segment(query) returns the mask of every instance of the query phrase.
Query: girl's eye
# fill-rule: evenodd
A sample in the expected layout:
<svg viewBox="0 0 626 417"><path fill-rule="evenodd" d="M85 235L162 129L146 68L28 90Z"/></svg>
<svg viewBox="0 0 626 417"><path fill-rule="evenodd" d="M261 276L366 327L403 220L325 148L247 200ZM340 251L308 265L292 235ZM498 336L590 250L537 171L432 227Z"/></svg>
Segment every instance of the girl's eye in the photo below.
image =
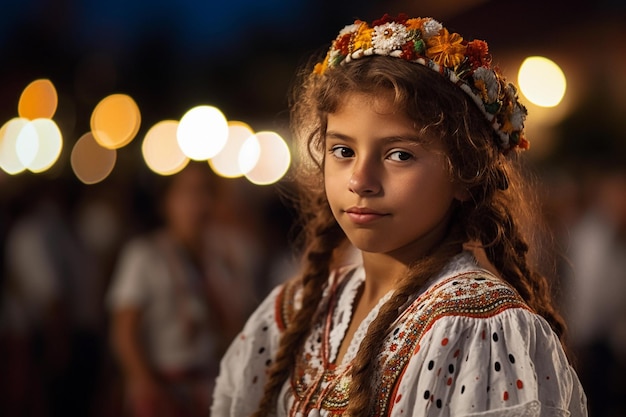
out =
<svg viewBox="0 0 626 417"><path fill-rule="evenodd" d="M413 158L413 155L407 152L403 151L394 151L389 154L388 158L391 160L400 162L409 160Z"/></svg>
<svg viewBox="0 0 626 417"><path fill-rule="evenodd" d="M334 156L339 159L350 158L354 156L354 151L351 149L345 146L335 146L331 148L330 153Z"/></svg>

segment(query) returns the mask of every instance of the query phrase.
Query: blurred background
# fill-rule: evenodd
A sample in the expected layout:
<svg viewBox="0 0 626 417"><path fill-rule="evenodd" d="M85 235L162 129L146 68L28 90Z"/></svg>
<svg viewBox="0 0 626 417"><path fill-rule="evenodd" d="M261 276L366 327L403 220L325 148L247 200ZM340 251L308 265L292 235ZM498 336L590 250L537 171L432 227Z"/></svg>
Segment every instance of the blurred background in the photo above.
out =
<svg viewBox="0 0 626 417"><path fill-rule="evenodd" d="M369 21L386 13L433 17L465 37L487 40L494 60L511 81L517 82L520 68L528 56L544 56L560 67L566 84L563 97L545 107L524 96L530 113L526 130L532 146L526 157L540 181L544 215L561 258L554 269L559 301L570 327L569 348L588 395L592 416L626 416L626 213L626 3L622 0L573 1L507 0L368 1L286 0L250 1L24 0L3 1L0 11L0 134L0 414L8 416L158 416L150 407L163 392L173 400L160 408L164 410L182 397L189 404L209 390L215 363L199 363L193 355L218 358L247 315L274 286L291 276L298 267L295 216L284 196L291 186L282 176L289 165L288 91L297 69L313 55L325 51L340 28L358 18ZM197 107L218 116L214 123L242 140L254 132L276 147L258 150L270 172L219 172L218 162L195 162L166 144L190 111ZM34 169L36 157L20 154L17 162L6 159L8 138L18 129L51 127L54 159ZM123 137L112 145L98 129L110 116L117 122L131 113L135 118L114 128ZM146 340L172 349L163 352L145 347ZM55 100L42 109L37 92ZM148 143L169 151L156 157ZM28 155L28 137L18 137ZM49 120L33 126L27 123L35 118ZM533 78L548 78L547 68ZM160 370L146 375L152 364ZM122 108L106 107L117 100ZM164 317L178 319L163 325Z"/></svg>

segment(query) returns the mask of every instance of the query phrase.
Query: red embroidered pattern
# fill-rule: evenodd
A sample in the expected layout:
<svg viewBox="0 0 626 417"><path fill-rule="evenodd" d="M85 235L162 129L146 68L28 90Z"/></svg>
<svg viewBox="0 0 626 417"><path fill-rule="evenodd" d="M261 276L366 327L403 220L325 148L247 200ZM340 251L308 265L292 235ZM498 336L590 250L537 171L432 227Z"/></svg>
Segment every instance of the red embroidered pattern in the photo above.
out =
<svg viewBox="0 0 626 417"><path fill-rule="evenodd" d="M400 315L383 344L383 349L377 359L379 372L376 387L375 416L385 416L390 412L393 400L397 397L397 385L412 355L419 351L419 342L436 321L445 316L460 316L478 318L489 318L505 310L513 308L530 309L516 291L505 282L483 271L472 271L448 278L435 285L419 297ZM326 314L320 322L315 324L297 363L291 381L294 402L291 412L304 411L306 415L311 408L321 408L329 412L331 416L341 416L347 410L351 365L337 368L335 364L328 362L328 347L333 314L336 306L335 301L345 285L338 285L324 301ZM282 314L280 320L288 323L289 313L293 314L293 290L285 290L285 295L277 300L277 308Z"/></svg>

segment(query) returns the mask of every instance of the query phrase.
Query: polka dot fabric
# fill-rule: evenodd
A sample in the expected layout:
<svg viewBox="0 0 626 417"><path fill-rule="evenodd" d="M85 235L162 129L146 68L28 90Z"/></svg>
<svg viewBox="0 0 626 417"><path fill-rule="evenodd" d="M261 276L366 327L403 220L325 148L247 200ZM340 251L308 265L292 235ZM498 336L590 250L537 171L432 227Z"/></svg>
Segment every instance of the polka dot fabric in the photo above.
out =
<svg viewBox="0 0 626 417"><path fill-rule="evenodd" d="M222 360L215 390L213 395L212 416L250 416L256 409L262 395L267 370L279 345L280 330L276 318L275 309L276 299L280 293L281 288L276 288L258 308L248 321L241 333L235 338Z"/></svg>
<svg viewBox="0 0 626 417"><path fill-rule="evenodd" d="M395 416L456 416L479 415L515 416L567 416L571 410L573 415L585 415L584 399L579 396L579 383L563 353L558 340L544 320L525 309L510 309L490 318L447 317L439 320L422 339L419 350L410 360L397 387L396 401L390 415Z"/></svg>

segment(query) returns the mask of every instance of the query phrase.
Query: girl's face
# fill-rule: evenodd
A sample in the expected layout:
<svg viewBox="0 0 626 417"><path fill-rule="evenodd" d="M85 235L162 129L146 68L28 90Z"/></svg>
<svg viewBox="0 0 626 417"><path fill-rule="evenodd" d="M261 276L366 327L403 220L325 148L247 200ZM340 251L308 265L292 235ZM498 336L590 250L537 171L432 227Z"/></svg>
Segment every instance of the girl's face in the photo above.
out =
<svg viewBox="0 0 626 417"><path fill-rule="evenodd" d="M462 196L462 191L451 181L442 144L437 140L429 141L423 137L419 137L413 123L405 114L394 107L391 94L378 94L350 93L342 101L336 112L328 114L324 169L326 194L333 214L351 242L364 252L387 254L408 264L421 256L444 236L454 199Z"/></svg>

